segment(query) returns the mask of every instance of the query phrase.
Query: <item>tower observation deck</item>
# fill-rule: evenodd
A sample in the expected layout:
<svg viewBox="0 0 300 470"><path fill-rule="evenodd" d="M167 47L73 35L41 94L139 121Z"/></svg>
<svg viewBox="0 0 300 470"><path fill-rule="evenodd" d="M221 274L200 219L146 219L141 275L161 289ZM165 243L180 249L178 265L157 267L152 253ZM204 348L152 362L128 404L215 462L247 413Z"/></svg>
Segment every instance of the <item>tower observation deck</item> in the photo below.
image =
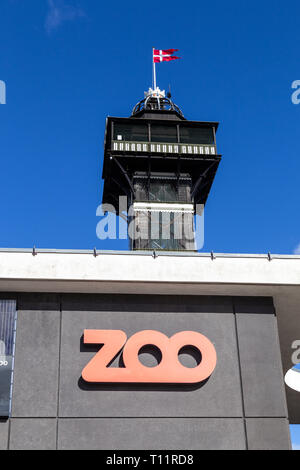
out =
<svg viewBox="0 0 300 470"><path fill-rule="evenodd" d="M181 110L171 99L170 93L166 94L157 87L146 92L144 98L136 104L129 118L108 117L106 123L103 175L104 183L103 204L112 204L118 213L119 196L127 196L127 209L131 208L129 221L133 223L130 235L132 250L150 250L193 251L197 250L194 237L194 217L197 205L205 205L222 156L217 153L216 139L218 122L190 121L185 118Z"/></svg>

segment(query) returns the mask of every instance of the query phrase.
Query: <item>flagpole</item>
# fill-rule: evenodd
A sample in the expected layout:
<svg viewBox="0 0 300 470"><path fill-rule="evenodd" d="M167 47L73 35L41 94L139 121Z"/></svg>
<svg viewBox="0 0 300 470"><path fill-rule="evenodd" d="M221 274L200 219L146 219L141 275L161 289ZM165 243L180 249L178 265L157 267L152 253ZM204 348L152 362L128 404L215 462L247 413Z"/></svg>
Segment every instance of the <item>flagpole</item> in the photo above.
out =
<svg viewBox="0 0 300 470"><path fill-rule="evenodd" d="M154 49L156 48L153 48L152 60L153 62L153 82L154 92L156 89L156 63L154 61Z"/></svg>

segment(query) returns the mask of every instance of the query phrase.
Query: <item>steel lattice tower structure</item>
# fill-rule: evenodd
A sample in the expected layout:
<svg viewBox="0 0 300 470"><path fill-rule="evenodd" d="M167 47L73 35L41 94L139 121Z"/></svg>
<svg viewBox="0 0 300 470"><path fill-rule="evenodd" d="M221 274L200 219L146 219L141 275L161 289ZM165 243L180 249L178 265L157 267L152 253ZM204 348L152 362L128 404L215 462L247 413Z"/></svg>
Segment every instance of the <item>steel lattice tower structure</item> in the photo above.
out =
<svg viewBox="0 0 300 470"><path fill-rule="evenodd" d="M137 103L129 118L107 117L106 128L103 174L104 183L103 204L112 204L118 213L118 204L120 196L127 196L127 209L131 208L128 220L131 225L131 250L147 250L196 251L194 233L194 218L196 206L205 204L222 156L217 153L216 138L218 122L189 121L185 118L180 108L172 102L170 93L166 94L157 87L154 91L150 88L144 99Z"/></svg>

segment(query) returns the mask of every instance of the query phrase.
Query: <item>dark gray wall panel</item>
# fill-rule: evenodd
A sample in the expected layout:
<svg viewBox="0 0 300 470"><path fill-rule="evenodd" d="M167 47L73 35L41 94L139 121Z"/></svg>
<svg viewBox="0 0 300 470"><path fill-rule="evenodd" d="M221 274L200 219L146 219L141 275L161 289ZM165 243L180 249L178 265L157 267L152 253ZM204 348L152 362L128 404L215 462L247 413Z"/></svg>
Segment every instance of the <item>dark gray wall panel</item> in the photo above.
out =
<svg viewBox="0 0 300 470"><path fill-rule="evenodd" d="M287 414L276 320L272 298L194 296L177 296L49 294L18 294L18 316L10 443L10 449L54 449L56 445L56 430L58 424L60 449L183 449L244 449L246 445L241 388L242 382L249 449L283 449L290 448ZM80 341L85 328L98 329L123 329L129 337L137 331L148 329L158 330L170 336L179 331L194 330L203 333L215 344L218 356L217 366L211 378L204 384L188 386L87 384L81 378L81 371L98 349L86 348ZM0 421L0 449L8 447L9 421ZM58 388L60 401L59 418L57 422ZM236 332L238 332L239 354L237 348ZM243 381L240 377L239 357ZM62 337L60 342L61 319L62 323ZM119 358L112 364L117 367Z"/></svg>
<svg viewBox="0 0 300 470"><path fill-rule="evenodd" d="M6 450L8 445L8 439L9 425L9 421L0 419L0 450Z"/></svg>
<svg viewBox="0 0 300 470"><path fill-rule="evenodd" d="M234 318L233 314L156 313L134 312L85 312L72 311L62 313L62 337L60 387L60 417L114 417L187 416L239 417L243 416ZM198 331L207 336L215 345L218 357L217 367L208 381L203 385L181 386L160 385L149 386L88 384L81 379L81 371L95 354L81 345L80 339L85 329L120 329L125 331L128 337L140 330L152 329L161 331L169 336L184 330Z"/></svg>
<svg viewBox="0 0 300 470"><path fill-rule="evenodd" d="M233 300L235 313L262 314L269 314L274 315L275 311L273 302L273 298L269 297L233 297Z"/></svg>
<svg viewBox="0 0 300 470"><path fill-rule="evenodd" d="M56 434L57 424L55 419L12 419L11 422L10 443L9 448L11 450L56 450Z"/></svg>
<svg viewBox="0 0 300 470"><path fill-rule="evenodd" d="M160 449L169 450L200 450L204 449L211 450L226 450L230 449L239 450L245 450L244 424L242 419L172 419L168 418L164 419L146 418L148 419L63 419L59 420L58 435L58 448L64 450L78 449L83 450L95 450L99 449L114 450L130 450L134 449L143 450L156 450Z"/></svg>
<svg viewBox="0 0 300 470"><path fill-rule="evenodd" d="M15 365L13 394L12 407L12 417L56 417L57 413L58 380L59 358L59 345L60 311L27 311L19 310L18 315L16 344Z"/></svg>
<svg viewBox="0 0 300 470"><path fill-rule="evenodd" d="M237 314L237 324L239 344L245 412L246 417L287 417L286 399L285 395L278 335L276 317L269 314L244 314Z"/></svg>
<svg viewBox="0 0 300 470"><path fill-rule="evenodd" d="M290 436L288 420L283 418L261 418L257 419L253 418L248 418L246 421L247 434L248 440L248 446L249 450L290 450L291 448Z"/></svg>
<svg viewBox="0 0 300 470"><path fill-rule="evenodd" d="M161 313L165 312L194 313L232 313L233 309L232 298L220 296L187 296L147 295L97 294L62 294L62 310L69 311L112 311L143 312L156 312Z"/></svg>
<svg viewBox="0 0 300 470"><path fill-rule="evenodd" d="M23 293L18 295L18 309L21 310L60 310L60 298L61 298L60 294L42 293Z"/></svg>

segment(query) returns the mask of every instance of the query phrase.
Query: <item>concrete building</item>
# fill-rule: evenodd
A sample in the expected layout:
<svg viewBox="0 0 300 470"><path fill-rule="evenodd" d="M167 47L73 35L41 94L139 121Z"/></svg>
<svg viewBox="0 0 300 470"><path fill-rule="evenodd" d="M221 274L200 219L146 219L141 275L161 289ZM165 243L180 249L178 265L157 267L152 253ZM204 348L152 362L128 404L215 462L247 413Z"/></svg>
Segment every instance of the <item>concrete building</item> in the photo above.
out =
<svg viewBox="0 0 300 470"><path fill-rule="evenodd" d="M284 386L283 374L291 368L292 344L300 335L299 309L300 301L300 256L273 256L271 261L267 255L215 255L214 259L205 254L161 254L156 258L145 252L110 253L76 252L38 251L34 257L31 251L1 250L0 255L0 299L16 299L17 327L11 417L0 422L0 448L21 449L240 449L290 449L289 423L300 423L299 393ZM169 336L181 330L196 330L206 335L213 343L217 352L217 367L207 382L198 385L88 384L81 379L81 371L99 348L86 347L82 343L82 333L86 329L122 329L129 336L140 330L158 330Z"/></svg>
<svg viewBox="0 0 300 470"><path fill-rule="evenodd" d="M119 252L0 249L0 449L100 449L125 450L136 449L187 450L210 449L291 449L289 423L300 423L299 392L285 387L284 375L291 368L300 343L300 256L205 254L196 252L194 233L194 217L198 204L205 204L222 156L217 153L216 138L217 123L187 121L177 106L159 89L149 91L134 109L131 118L109 118L106 126L103 203L112 205L121 195L133 210L128 220L133 223L134 233L148 232L146 237L131 238L131 251ZM169 214L167 236L165 230L165 213ZM181 232L185 220L188 231ZM181 222L174 229L175 219ZM119 345L113 339L121 338ZM98 334L106 335L103 341Z"/></svg>

